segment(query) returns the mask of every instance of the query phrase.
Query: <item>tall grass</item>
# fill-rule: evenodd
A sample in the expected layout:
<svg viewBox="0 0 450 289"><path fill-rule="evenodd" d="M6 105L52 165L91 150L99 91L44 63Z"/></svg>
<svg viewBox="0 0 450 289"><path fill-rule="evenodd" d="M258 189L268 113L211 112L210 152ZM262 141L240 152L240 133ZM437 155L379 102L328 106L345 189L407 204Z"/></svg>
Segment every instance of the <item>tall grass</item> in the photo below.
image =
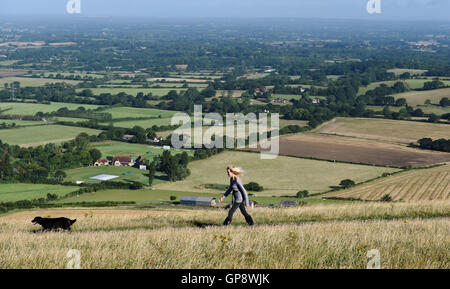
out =
<svg viewBox="0 0 450 289"><path fill-rule="evenodd" d="M296 209L256 209L251 212L258 224L254 227L240 226L212 226L220 224L226 213L220 210L168 210L60 209L29 211L6 215L0 218L0 268L64 268L69 260L66 255L70 248L81 251L81 268L365 268L368 261L367 250L376 249L380 251L382 268L450 268L450 218L442 217L427 219L421 218L449 214L450 201L419 204L362 204L318 206ZM34 233L30 220L36 215L57 217L62 215L78 219L71 232ZM235 220L237 225L244 224L243 217L237 214Z"/></svg>

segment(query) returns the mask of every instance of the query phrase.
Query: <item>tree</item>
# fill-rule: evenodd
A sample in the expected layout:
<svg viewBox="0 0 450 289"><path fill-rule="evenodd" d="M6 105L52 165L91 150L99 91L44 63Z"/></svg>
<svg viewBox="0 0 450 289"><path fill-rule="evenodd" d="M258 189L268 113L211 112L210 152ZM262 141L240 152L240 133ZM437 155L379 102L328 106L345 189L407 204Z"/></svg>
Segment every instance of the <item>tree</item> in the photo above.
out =
<svg viewBox="0 0 450 289"><path fill-rule="evenodd" d="M67 176L67 174L63 171L59 170L54 174L56 175L54 175L56 179L60 182L66 178Z"/></svg>
<svg viewBox="0 0 450 289"><path fill-rule="evenodd" d="M351 187L355 185L355 182L353 180L349 179L344 179L346 180L342 180L340 183L340 186L344 187L342 188L347 188Z"/></svg>
<svg viewBox="0 0 450 289"><path fill-rule="evenodd" d="M384 195L380 198L381 203L382 202L390 202L392 201L392 197L388 194L386 194Z"/></svg>
<svg viewBox="0 0 450 289"><path fill-rule="evenodd" d="M263 191L264 188L257 183L255 182L251 182L249 183L244 185L244 188L249 191L255 191L259 192Z"/></svg>
<svg viewBox="0 0 450 289"><path fill-rule="evenodd" d="M92 161L95 162L101 158L102 154L98 149L91 149L89 152L92 158Z"/></svg>
<svg viewBox="0 0 450 289"><path fill-rule="evenodd" d="M433 113L429 115L428 122L434 123L438 122L440 118L435 114Z"/></svg>
<svg viewBox="0 0 450 289"><path fill-rule="evenodd" d="M440 101L440 106L445 107L450 106L450 101L448 97L443 97Z"/></svg>
<svg viewBox="0 0 450 289"><path fill-rule="evenodd" d="M304 198L308 196L309 194L310 193L306 190L301 191L297 192L296 197L299 198Z"/></svg>

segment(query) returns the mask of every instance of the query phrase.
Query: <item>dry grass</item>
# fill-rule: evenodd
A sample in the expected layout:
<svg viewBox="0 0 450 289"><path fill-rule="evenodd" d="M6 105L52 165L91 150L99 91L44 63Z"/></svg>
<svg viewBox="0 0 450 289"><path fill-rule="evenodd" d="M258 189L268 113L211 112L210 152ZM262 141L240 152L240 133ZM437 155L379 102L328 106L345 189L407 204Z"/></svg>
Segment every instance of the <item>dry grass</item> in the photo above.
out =
<svg viewBox="0 0 450 289"><path fill-rule="evenodd" d="M365 268L368 260L366 253L373 248L381 251L381 268L450 268L449 248L450 222L448 217L429 220L402 218L412 213L449 213L450 202L434 202L419 204L367 204L335 205L288 209L255 209L252 213L258 223L264 216L277 220L306 217L311 218L325 217L340 218L382 215L390 216L397 215L401 220L333 221L315 223L268 225L258 225L252 228L237 226L228 227L214 226L199 228L194 225L178 227L179 223L188 221L211 222L222 220L226 212L219 210L184 210L180 211L164 210L147 211L141 210L109 210L65 209L25 212L17 213L0 218L0 268L64 268L69 260L66 256L69 249L81 250L81 268ZM56 216L62 214L80 219L75 224L73 233L54 232L50 233L32 233L32 226L28 221L37 214ZM236 216L237 223L242 223L242 216ZM153 225L158 227L148 228Z"/></svg>
<svg viewBox="0 0 450 289"><path fill-rule="evenodd" d="M433 200L437 199L444 200L450 199L450 165L447 165L429 169L408 171L400 174L385 178L380 179L348 190L327 194L326 196L342 197L347 198L359 198L367 200L379 200L383 195L388 194L395 200L413 201L424 200Z"/></svg>
<svg viewBox="0 0 450 289"><path fill-rule="evenodd" d="M332 121L328 122L314 131L318 133L353 137L357 138L383 141L406 144L413 143L422 138L428 137L433 139L446 138L450 137L450 127L446 124L437 124L417 122L382 119L352 118L348 118L338 117Z"/></svg>

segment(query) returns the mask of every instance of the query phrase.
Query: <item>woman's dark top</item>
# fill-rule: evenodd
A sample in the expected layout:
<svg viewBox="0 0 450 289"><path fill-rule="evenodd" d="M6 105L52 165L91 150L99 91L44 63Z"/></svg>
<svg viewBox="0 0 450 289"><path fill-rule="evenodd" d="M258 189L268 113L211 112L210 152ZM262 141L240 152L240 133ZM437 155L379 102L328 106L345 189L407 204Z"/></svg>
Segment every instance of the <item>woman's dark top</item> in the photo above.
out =
<svg viewBox="0 0 450 289"><path fill-rule="evenodd" d="M244 202L246 205L250 205L249 204L248 194L244 187L240 178L230 178L230 185L224 195L225 198L229 195L232 190L233 192L233 201L236 203L240 203Z"/></svg>

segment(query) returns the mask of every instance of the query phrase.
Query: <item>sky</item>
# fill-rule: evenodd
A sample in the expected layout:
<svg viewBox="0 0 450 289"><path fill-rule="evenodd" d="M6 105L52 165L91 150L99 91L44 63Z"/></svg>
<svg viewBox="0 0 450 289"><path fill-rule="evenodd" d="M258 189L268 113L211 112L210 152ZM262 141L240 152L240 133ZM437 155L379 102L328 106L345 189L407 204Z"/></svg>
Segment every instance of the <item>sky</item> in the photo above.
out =
<svg viewBox="0 0 450 289"><path fill-rule="evenodd" d="M53 15L62 15L73 16L78 14L69 14L66 9L68 1L79 1L81 5L81 16L141 17L158 18L197 17L227 17L236 18L259 17L278 17L319 18L342 19L370 19L393 20L445 20L450 21L450 0L0 0L0 15L34 15L38 16ZM366 7L369 1L379 1L381 6L381 13L368 14Z"/></svg>

